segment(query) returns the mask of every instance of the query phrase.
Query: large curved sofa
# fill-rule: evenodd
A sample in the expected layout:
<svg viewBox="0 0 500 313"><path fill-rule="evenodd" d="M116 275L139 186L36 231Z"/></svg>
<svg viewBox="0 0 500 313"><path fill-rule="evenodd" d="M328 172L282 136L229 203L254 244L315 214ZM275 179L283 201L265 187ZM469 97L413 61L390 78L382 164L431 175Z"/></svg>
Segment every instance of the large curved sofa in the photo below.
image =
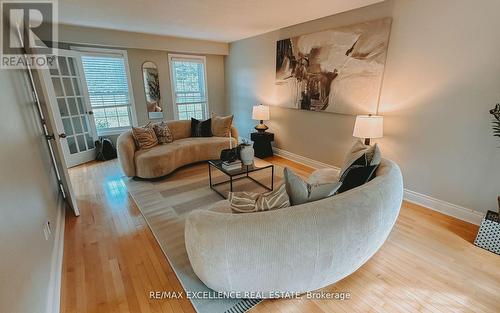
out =
<svg viewBox="0 0 500 313"><path fill-rule="evenodd" d="M130 177L138 177L148 179L162 177L172 172L179 167L192 163L219 158L221 150L229 148L231 139L234 148L237 143L238 133L234 125L231 129L231 138L227 137L190 137L191 133L191 120L166 121L174 139L173 143L161 144L149 149L137 149L133 136L131 131L124 132L117 138L117 148L118 158L124 173Z"/></svg>
<svg viewBox="0 0 500 313"><path fill-rule="evenodd" d="M382 160L374 179L359 187L329 198L309 203L277 210L253 213L233 214L227 209L228 201L219 202L210 210L195 210L187 218L185 226L185 242L190 262L195 273L211 289L221 292L253 292L256 297L266 298L279 296L278 292L293 292L302 293L318 289L336 282L354 272L377 252L388 236L398 216L403 196L403 182L399 167L391 160Z"/></svg>

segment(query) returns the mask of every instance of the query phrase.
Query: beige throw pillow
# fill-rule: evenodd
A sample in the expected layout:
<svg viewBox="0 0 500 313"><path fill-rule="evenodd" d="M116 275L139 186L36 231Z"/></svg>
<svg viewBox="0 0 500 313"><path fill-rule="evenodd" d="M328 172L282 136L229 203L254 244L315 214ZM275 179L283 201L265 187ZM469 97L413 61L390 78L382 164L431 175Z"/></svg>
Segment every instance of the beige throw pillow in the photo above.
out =
<svg viewBox="0 0 500 313"><path fill-rule="evenodd" d="M305 181L291 170L288 168L284 168L284 175L286 190L291 202L291 205L299 205L304 203L311 202L323 199L334 195L343 183L339 182L323 183L318 183L310 184Z"/></svg>
<svg viewBox="0 0 500 313"><path fill-rule="evenodd" d="M228 198L231 205L231 208L234 213L245 213L274 210L284 208L290 206L290 202L284 184L282 184L277 189L265 193L243 192L230 192Z"/></svg>
<svg viewBox="0 0 500 313"><path fill-rule="evenodd" d="M161 144L169 143L173 142L173 136L166 122L164 121L163 121L159 123L155 123L153 126L154 131L158 140L158 143Z"/></svg>
<svg viewBox="0 0 500 313"><path fill-rule="evenodd" d="M231 127L233 119L233 115L222 117L214 113L212 113L212 132L213 136L222 137L229 137L231 132Z"/></svg>
<svg viewBox="0 0 500 313"><path fill-rule="evenodd" d="M153 128L150 124L145 125L147 126L141 127L132 127L132 133L137 146L140 149L148 149L153 147L157 145L158 144L158 140L156 136L155 132Z"/></svg>

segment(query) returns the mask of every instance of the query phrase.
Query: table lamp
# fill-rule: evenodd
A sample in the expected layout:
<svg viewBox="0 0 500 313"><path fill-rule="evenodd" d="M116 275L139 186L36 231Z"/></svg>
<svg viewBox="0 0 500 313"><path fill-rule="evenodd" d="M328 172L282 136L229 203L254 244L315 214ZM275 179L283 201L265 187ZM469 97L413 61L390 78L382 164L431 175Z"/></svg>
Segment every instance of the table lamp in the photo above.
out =
<svg viewBox="0 0 500 313"><path fill-rule="evenodd" d="M365 138L365 145L370 145L370 138L379 138L383 137L383 117L381 116L373 115L358 115L356 118L353 134L354 137L361 138Z"/></svg>
<svg viewBox="0 0 500 313"><path fill-rule="evenodd" d="M253 106L252 117L255 120L260 120L260 122L255 128L259 133L263 133L269 128L262 122L265 120L269 120L270 116L269 109L269 107L261 104L259 105Z"/></svg>

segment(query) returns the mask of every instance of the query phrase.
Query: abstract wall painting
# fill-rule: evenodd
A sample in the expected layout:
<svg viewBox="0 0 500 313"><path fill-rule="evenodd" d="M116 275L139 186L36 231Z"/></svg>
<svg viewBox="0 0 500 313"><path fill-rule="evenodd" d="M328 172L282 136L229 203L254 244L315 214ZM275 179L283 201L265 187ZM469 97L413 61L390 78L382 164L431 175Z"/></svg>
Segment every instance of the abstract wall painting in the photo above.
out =
<svg viewBox="0 0 500 313"><path fill-rule="evenodd" d="M391 17L383 19L312 33L278 41L276 59L276 84L279 92L286 95L285 100L276 105L290 108L353 115L375 113L377 108L387 52L391 23Z"/></svg>

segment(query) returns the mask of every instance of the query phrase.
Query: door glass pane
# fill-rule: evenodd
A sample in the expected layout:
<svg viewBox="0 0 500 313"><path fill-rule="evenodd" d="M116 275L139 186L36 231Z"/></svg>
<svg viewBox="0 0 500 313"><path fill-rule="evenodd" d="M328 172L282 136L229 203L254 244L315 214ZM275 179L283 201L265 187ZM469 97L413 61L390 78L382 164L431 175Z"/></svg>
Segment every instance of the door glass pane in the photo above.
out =
<svg viewBox="0 0 500 313"><path fill-rule="evenodd" d="M83 128L84 132L88 132L88 124L86 116L82 116L81 119L83 126Z"/></svg>
<svg viewBox="0 0 500 313"><path fill-rule="evenodd" d="M61 56L58 57L59 68L61 72L61 75L69 75L68 67L67 65L66 58Z"/></svg>
<svg viewBox="0 0 500 313"><path fill-rule="evenodd" d="M65 134L69 136L72 135L73 135L73 131L71 122L70 118L62 118L63 125Z"/></svg>
<svg viewBox="0 0 500 313"><path fill-rule="evenodd" d="M63 98L58 98L57 100L59 109L61 116L61 117L65 117L69 115L69 114L65 99Z"/></svg>
<svg viewBox="0 0 500 313"><path fill-rule="evenodd" d="M63 78L64 87L65 93L66 91L66 96L72 96L74 95L72 86L70 78Z"/></svg>
<svg viewBox="0 0 500 313"><path fill-rule="evenodd" d="M81 94L81 92L79 86L78 80L75 78L73 78L73 85L74 87L75 95L80 96Z"/></svg>
<svg viewBox="0 0 500 313"><path fill-rule="evenodd" d="M79 117L73 117L72 120L75 132L75 134L78 134L83 132L82 127L81 121Z"/></svg>
<svg viewBox="0 0 500 313"><path fill-rule="evenodd" d="M73 58L69 57L71 58L68 58L70 74L73 76L76 76L75 64Z"/></svg>
<svg viewBox="0 0 500 313"><path fill-rule="evenodd" d="M76 144L75 139L74 137L67 137L67 141L70 153L70 154L74 154L79 152L78 151Z"/></svg>
<svg viewBox="0 0 500 313"><path fill-rule="evenodd" d="M53 85L55 94L57 96L64 96L64 95L60 79L57 77L53 77L52 80Z"/></svg>
<svg viewBox="0 0 500 313"><path fill-rule="evenodd" d="M84 135L86 136L87 145L89 149L93 149L94 147L94 142L92 136L91 138L89 134Z"/></svg>
<svg viewBox="0 0 500 313"><path fill-rule="evenodd" d="M84 135L78 135L77 138L78 145L80 152L85 151L87 150Z"/></svg>
<svg viewBox="0 0 500 313"><path fill-rule="evenodd" d="M56 76L59 75L59 72L57 67L53 67L49 68L50 73L52 76Z"/></svg>
<svg viewBox="0 0 500 313"><path fill-rule="evenodd" d="M78 99L77 97L77 101L80 114L86 114L86 111L83 104L83 99L79 97Z"/></svg>
<svg viewBox="0 0 500 313"><path fill-rule="evenodd" d="M67 100L69 108L71 115L77 115L79 114L76 103L75 98L67 98Z"/></svg>

